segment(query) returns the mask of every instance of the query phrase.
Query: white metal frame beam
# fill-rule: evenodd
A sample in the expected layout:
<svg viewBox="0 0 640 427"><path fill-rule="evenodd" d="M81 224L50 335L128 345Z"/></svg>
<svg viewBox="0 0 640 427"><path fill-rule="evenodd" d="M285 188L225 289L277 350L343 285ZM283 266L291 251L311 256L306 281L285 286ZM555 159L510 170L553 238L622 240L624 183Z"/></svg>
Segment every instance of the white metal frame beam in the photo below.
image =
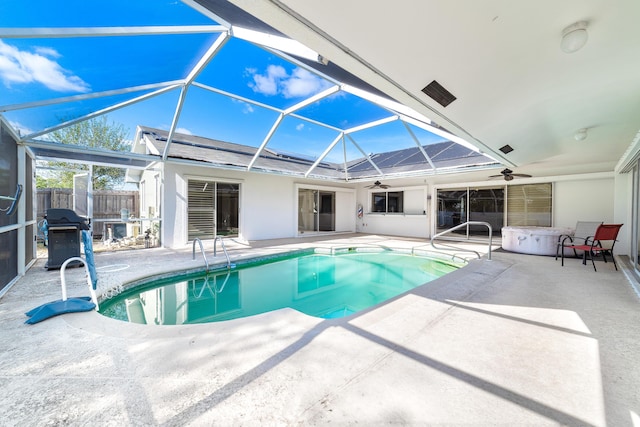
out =
<svg viewBox="0 0 640 427"><path fill-rule="evenodd" d="M230 38L230 34L226 31L219 35L202 57L199 60L187 76L178 101L163 153L162 157L163 161L167 159L169 151L181 113L188 90L190 86L196 78L222 48Z"/></svg>
<svg viewBox="0 0 640 427"><path fill-rule="evenodd" d="M255 154L247 168L247 170L251 170L253 166L258 159L273 136L285 117L300 109L301 109L319 100L327 97L339 91L339 86L333 86L306 99L284 110L283 109L272 126L270 130Z"/></svg>
<svg viewBox="0 0 640 427"><path fill-rule="evenodd" d="M307 171L304 175L306 177L305 178L309 176L312 171L316 168L329 153L335 146L344 136L344 132L341 133L341 134L337 136L334 140L325 150Z"/></svg>
<svg viewBox="0 0 640 427"><path fill-rule="evenodd" d="M406 122L402 121L402 123L411 137L414 141L416 145L421 152L424 157L434 170L434 171L438 171L437 170L429 155L427 154L419 140L413 131L410 127Z"/></svg>
<svg viewBox="0 0 640 427"><path fill-rule="evenodd" d="M370 155L366 153L354 139L351 135L347 135L347 136L352 143L360 152L381 176L382 177L384 178L385 174L379 168L376 163L372 160Z"/></svg>
<svg viewBox="0 0 640 427"><path fill-rule="evenodd" d="M142 101L162 94L175 89L180 85L174 85L157 90L152 93L141 96L106 108L72 120L67 121L31 134L21 137L19 141L23 141L30 139L46 134L71 125L111 112Z"/></svg>
<svg viewBox="0 0 640 427"><path fill-rule="evenodd" d="M280 125L285 116L285 113L280 113L276 120L267 134L263 140L257 151L247 167L247 170L250 171L260 156L262 152L276 131Z"/></svg>
<svg viewBox="0 0 640 427"><path fill-rule="evenodd" d="M174 80L165 82L150 84L129 87L85 94L56 98L51 99L10 105L0 106L0 112L13 111L23 109L34 108L52 105L70 102L74 102L87 100L130 93L159 88L176 88L185 82L182 80Z"/></svg>
<svg viewBox="0 0 640 427"><path fill-rule="evenodd" d="M0 113L10 111L42 107L50 105L74 102L144 91L154 91L135 98L30 134L19 139L24 142L67 126L105 114L151 98L175 89L181 88L166 143L161 156L163 161L167 161L169 152L189 89L193 86L227 97L276 112L278 116L260 145L247 168L251 170L287 116L338 132L337 136L304 174L307 178L334 148L342 140L345 179L349 181L346 136L381 176L386 176L371 158L352 137L354 133L386 124L396 120L400 120L432 169L438 171L410 126L414 126L445 138L475 151L479 151L477 147L458 137L434 125L428 118L408 107L390 99L338 81L305 63L301 58L312 60L324 64L329 63L319 53L290 38L265 33L234 25L223 20L194 0L182 0L185 4L222 25L128 26L82 27L0 28L0 39L67 38L148 36L182 34L219 34L216 39L184 79L136 86L45 100L0 106ZM232 36L255 45L329 82L332 86L290 107L282 109L196 82L197 77ZM389 112L390 116L347 129L342 129L315 119L302 116L298 112L308 106L341 91L359 97Z"/></svg>

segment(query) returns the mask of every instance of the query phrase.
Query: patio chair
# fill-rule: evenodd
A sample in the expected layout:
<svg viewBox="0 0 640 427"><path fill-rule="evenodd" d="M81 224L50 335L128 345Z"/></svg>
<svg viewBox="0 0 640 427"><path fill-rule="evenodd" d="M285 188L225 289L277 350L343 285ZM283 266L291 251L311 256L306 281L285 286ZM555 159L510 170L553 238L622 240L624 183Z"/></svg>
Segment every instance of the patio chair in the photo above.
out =
<svg viewBox="0 0 640 427"><path fill-rule="evenodd" d="M563 248L569 248L583 251L583 264L586 265L587 254L590 257L595 271L597 271L594 260L594 256L601 253L605 262L607 262L606 258L606 254L609 253L613 261L615 269L617 270L617 266L613 252L613 251L618 233L623 224L601 224L598 227L592 239L588 242L584 244L570 245L563 246ZM562 267L564 264L564 249L562 252Z"/></svg>
<svg viewBox="0 0 640 427"><path fill-rule="evenodd" d="M555 260L557 260L560 251L564 252L565 247L583 244L589 244L595 233L599 225L603 223L602 221L578 221L576 225L575 232L571 235L564 234L559 236L558 237ZM578 254L577 250L573 249L573 251L576 257L577 257L583 254Z"/></svg>

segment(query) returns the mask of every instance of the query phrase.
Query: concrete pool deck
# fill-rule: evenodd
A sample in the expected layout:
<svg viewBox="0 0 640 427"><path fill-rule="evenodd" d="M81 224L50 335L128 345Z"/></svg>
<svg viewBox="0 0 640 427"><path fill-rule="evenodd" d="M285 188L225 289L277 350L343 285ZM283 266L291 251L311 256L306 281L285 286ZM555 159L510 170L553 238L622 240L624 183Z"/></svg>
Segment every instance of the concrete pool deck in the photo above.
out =
<svg viewBox="0 0 640 427"><path fill-rule="evenodd" d="M625 273L599 261L597 272L575 259L565 260L565 268L552 258L495 251L491 260L473 260L466 267L372 309L342 319L322 320L287 309L248 318L209 324L166 326L128 324L91 312L62 315L34 325L26 325L24 312L42 303L60 298L60 272L44 270L45 259L40 259L0 300L0 424L20 426L63 425L319 425L323 424L522 425L640 426L640 301ZM153 249L97 253L97 267L113 266L112 279L125 282L151 274L204 265L200 253L193 262L190 245L181 250ZM239 244L228 242L232 260L304 247L378 244L396 248L426 246L423 240L357 234ZM68 269L69 296L87 295L83 269ZM212 246L205 247L211 261Z"/></svg>

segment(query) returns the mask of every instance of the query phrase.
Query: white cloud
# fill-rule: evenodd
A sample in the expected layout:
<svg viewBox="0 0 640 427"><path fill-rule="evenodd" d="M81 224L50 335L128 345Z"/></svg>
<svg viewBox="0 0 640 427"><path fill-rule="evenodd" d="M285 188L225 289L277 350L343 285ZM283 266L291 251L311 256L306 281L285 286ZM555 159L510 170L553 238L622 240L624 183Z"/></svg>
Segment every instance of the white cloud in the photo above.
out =
<svg viewBox="0 0 640 427"><path fill-rule="evenodd" d="M302 131L304 129L305 125L302 123L299 124L294 128L298 131Z"/></svg>
<svg viewBox="0 0 640 427"><path fill-rule="evenodd" d="M244 101L232 98L231 97L232 102L240 104L243 106L242 112L245 114L250 114L254 112L255 111L253 105Z"/></svg>
<svg viewBox="0 0 640 427"><path fill-rule="evenodd" d="M177 133L179 133L187 135L193 135L193 134L189 129L185 128L178 127L175 131Z"/></svg>
<svg viewBox="0 0 640 427"><path fill-rule="evenodd" d="M36 53L42 56L49 56L54 58L58 58L62 56L55 49L47 47L41 47L35 46L34 49Z"/></svg>
<svg viewBox="0 0 640 427"><path fill-rule="evenodd" d="M308 71L300 68L295 68L290 78L281 82L284 90L283 95L287 98L292 98L308 96L318 92L330 86L331 85Z"/></svg>
<svg viewBox="0 0 640 427"><path fill-rule="evenodd" d="M247 69L246 72L252 76L253 80L249 85L255 92L270 96L277 95L281 95L287 98L295 98L308 96L318 92L330 86L330 84L306 70L299 68L295 68L290 76L282 66L270 65L267 69L264 74L259 74L256 69Z"/></svg>
<svg viewBox="0 0 640 427"><path fill-rule="evenodd" d="M86 92L90 91L90 86L79 77L74 75L69 71L60 66L54 59L60 57L59 53L53 49L44 47L36 47L33 53L21 50L14 46L9 45L0 40L0 77L7 86L14 84L39 83L54 91L65 92L69 91L76 92Z"/></svg>
<svg viewBox="0 0 640 427"><path fill-rule="evenodd" d="M269 65L265 74L253 74L253 84L250 84L254 91L260 93L267 95L276 95L278 92L278 85L281 80L287 77L286 71L282 66Z"/></svg>

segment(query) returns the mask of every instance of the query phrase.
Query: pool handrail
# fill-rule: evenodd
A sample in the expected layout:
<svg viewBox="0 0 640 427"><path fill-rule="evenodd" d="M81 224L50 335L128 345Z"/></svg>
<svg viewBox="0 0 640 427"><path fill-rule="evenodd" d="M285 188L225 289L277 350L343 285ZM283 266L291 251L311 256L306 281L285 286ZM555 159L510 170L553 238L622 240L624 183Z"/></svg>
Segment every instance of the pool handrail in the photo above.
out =
<svg viewBox="0 0 640 427"><path fill-rule="evenodd" d="M430 241L431 245L435 249L439 249L434 245L434 240L446 234L469 225L484 225L488 228L489 232L489 239L487 257L488 260L491 260L492 238L492 227L490 223L482 221L468 221L443 231L432 236ZM478 259L482 259L480 253L471 249L463 248L458 247L450 245L443 245L443 246L463 251L471 252L475 253L478 257Z"/></svg>
<svg viewBox="0 0 640 427"><path fill-rule="evenodd" d="M214 240L214 257L216 256L217 252L217 241L220 240L223 251L227 260L227 269L230 269L236 265L231 265L230 258L226 249L223 238L220 236L216 236Z"/></svg>
<svg viewBox="0 0 640 427"><path fill-rule="evenodd" d="M195 260L195 246L196 242L199 243L200 250L204 259L205 263L206 270L208 273L209 269L209 265L203 246L201 239L196 237L193 241L192 248L192 260Z"/></svg>
<svg viewBox="0 0 640 427"><path fill-rule="evenodd" d="M96 291L92 282L92 277L90 273L90 266L88 262L84 259L80 257L71 257L64 261L60 268L60 275L61 285L62 301L66 301L68 298L66 282L66 269L70 263L74 262L74 263L78 262L82 264L85 268L87 284L89 289L91 301L95 304L95 309L99 311L99 306Z"/></svg>

